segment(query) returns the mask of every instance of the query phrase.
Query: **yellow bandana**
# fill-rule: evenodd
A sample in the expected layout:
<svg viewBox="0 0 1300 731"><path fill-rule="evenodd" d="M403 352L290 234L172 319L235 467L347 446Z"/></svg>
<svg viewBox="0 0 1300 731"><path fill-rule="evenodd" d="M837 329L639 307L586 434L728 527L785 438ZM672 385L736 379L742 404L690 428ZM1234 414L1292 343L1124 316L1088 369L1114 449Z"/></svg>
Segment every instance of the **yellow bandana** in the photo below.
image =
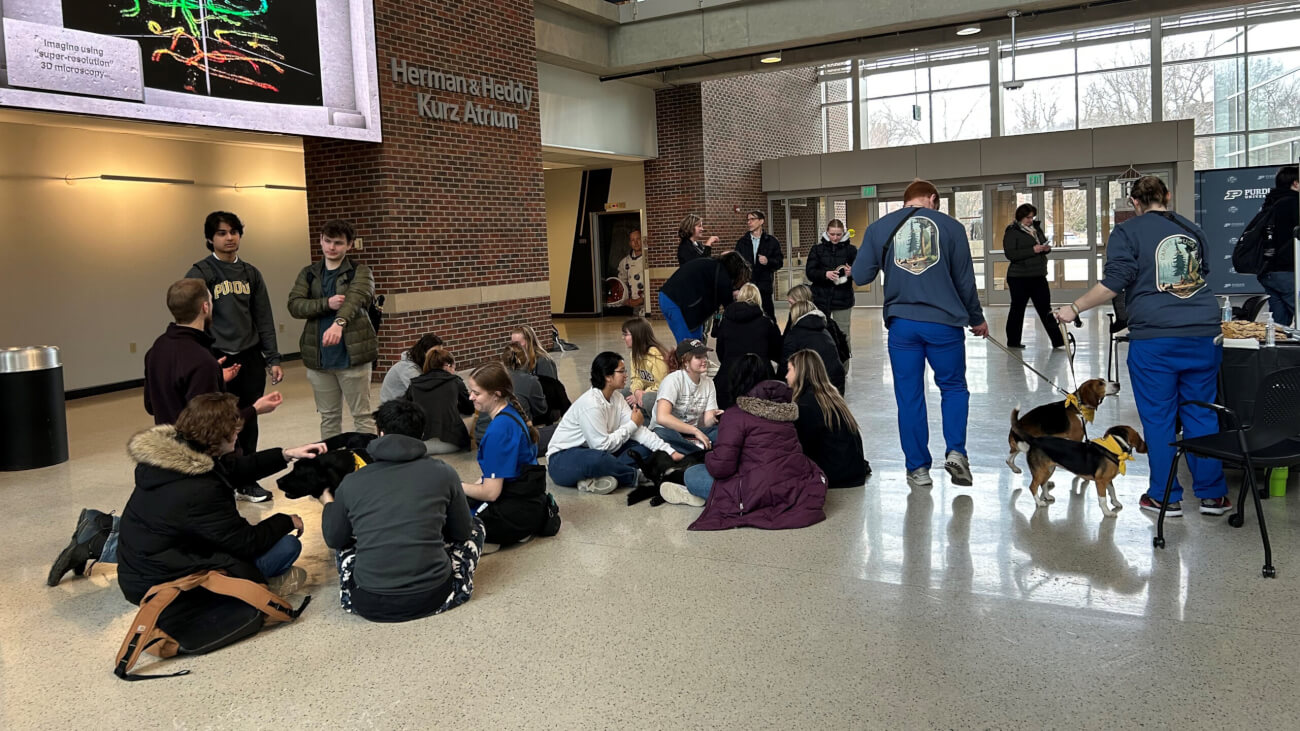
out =
<svg viewBox="0 0 1300 731"><path fill-rule="evenodd" d="M1133 459L1131 452L1122 445L1119 442L1114 436L1107 436L1102 438L1091 440L1091 442L1101 447L1116 457L1118 468L1118 472L1122 475L1126 474L1126 462Z"/></svg>
<svg viewBox="0 0 1300 731"><path fill-rule="evenodd" d="M363 460L361 456L354 452L353 456L354 458L355 469L358 470L367 465L367 461Z"/></svg>
<svg viewBox="0 0 1300 731"><path fill-rule="evenodd" d="M1093 422L1095 415L1095 408L1082 403L1076 394L1070 393L1065 400L1066 407L1074 406L1082 415L1086 422L1090 423Z"/></svg>

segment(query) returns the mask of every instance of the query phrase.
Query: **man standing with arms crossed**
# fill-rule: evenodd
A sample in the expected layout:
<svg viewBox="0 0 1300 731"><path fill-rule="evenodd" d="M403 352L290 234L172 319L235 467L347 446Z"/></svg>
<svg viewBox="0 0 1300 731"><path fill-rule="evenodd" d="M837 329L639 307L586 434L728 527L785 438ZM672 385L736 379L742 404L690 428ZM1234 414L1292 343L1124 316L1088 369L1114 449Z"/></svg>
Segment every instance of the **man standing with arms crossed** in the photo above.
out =
<svg viewBox="0 0 1300 731"><path fill-rule="evenodd" d="M970 397L965 378L964 326L980 337L988 336L988 328L980 304L965 227L939 210L937 188L928 181L916 180L904 191L904 207L868 226L852 275L858 286L870 283L884 270L884 321L889 330L888 347L896 397L900 437L906 460L907 480L910 487L931 487L929 438L924 380L927 361L941 392L943 433L946 447L944 466L954 485L971 486L972 479L965 447Z"/></svg>
<svg viewBox="0 0 1300 731"><path fill-rule="evenodd" d="M267 369L273 385L284 379L268 292L261 272L238 256L244 228L236 213L217 211L208 215L204 224L206 246L213 253L192 266L185 277L203 279L213 297L211 328L215 351L225 358L224 367L238 366L235 377L226 384L226 391L237 396L239 409L246 410L265 394ZM254 418L246 421L235 445L245 456L257 453L258 421ZM256 502L268 500L272 494L256 484L237 487L238 498Z"/></svg>

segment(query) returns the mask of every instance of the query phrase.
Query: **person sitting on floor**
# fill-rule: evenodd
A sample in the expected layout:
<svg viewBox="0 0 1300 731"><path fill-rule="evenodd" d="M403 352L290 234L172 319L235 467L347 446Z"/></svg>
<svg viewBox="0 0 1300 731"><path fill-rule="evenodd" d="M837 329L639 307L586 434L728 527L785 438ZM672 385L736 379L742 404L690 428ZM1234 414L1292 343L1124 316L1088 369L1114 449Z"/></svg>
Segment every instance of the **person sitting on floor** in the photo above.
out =
<svg viewBox="0 0 1300 731"><path fill-rule="evenodd" d="M242 425L236 395L212 393L194 397L177 418L175 426L160 425L136 434L128 443L127 452L135 463L135 488L124 509L117 536L105 536L100 560L116 560L119 587L127 600L137 605L151 587L206 570L220 570L234 577L267 584L272 591L282 596L293 593L305 572L289 573L301 550L302 519L297 515L275 513L252 525L237 510L232 485L242 480L256 481L280 471L293 459L310 459L326 451L325 444L309 444L290 449L266 449L249 456L234 456L235 442Z"/></svg>
<svg viewBox="0 0 1300 731"><path fill-rule="evenodd" d="M366 447L372 462L345 477L333 493L323 492L322 535L327 546L335 550L340 583L340 603L344 610L376 622L401 622L441 613L467 602L472 596L474 574L484 541L484 526L470 511L457 473L443 461L429 458L421 437L425 430L423 410L409 401L395 400L382 404L375 415L379 436Z"/></svg>
<svg viewBox="0 0 1300 731"><path fill-rule="evenodd" d="M545 503L527 496L517 495L507 489L507 482L523 476L527 467L537 464L538 432L523 413L524 406L514 391L513 382L517 372L508 372L501 363L487 363L475 369L469 377L470 397L481 417L485 417L488 425L484 434L478 441L477 460L482 476L477 483L463 483L462 488L474 510L487 505L479 514L486 530L485 541L502 546L524 541L536 533L548 516Z"/></svg>
<svg viewBox="0 0 1300 731"><path fill-rule="evenodd" d="M833 385L843 394L845 390L846 373L833 337L828 330L828 318L810 302L797 302L791 309L791 318L793 323L784 334L782 373L786 371L786 365L791 355L799 350L812 349L821 356Z"/></svg>
<svg viewBox="0 0 1300 731"><path fill-rule="evenodd" d="M549 413L547 401L538 378L526 370L527 357L522 348L510 342L502 350L500 362L507 372L512 385L512 390L521 407L520 416L533 424L545 424ZM492 419L491 415L481 409L477 409L474 438L476 443L480 443ZM471 387L471 402L473 396Z"/></svg>
<svg viewBox="0 0 1300 731"><path fill-rule="evenodd" d="M547 354L546 350L542 346L540 339L533 328L527 325L521 325L511 330L510 341L523 349L526 353L528 366L526 370L536 376L545 376L549 378L558 380L558 372L556 364Z"/></svg>
<svg viewBox="0 0 1300 731"><path fill-rule="evenodd" d="M548 471L555 484L598 494L607 494L617 487L637 485L640 475L630 455L635 450L643 457L649 456L652 450L669 453L675 461L683 456L644 426L645 418L641 413L630 409L624 399L616 394L626 384L627 370L622 357L607 350L597 355L591 366L591 388L574 402L560 421L547 448Z"/></svg>
<svg viewBox="0 0 1300 731"><path fill-rule="evenodd" d="M677 451L687 454L710 449L722 411L718 409L716 389L713 379L707 375L709 364L707 357L708 349L701 340L691 338L682 341L677 347L676 356L682 368L666 377L660 387L655 405L652 430Z"/></svg>
<svg viewBox="0 0 1300 731"><path fill-rule="evenodd" d="M382 382L380 397L380 403L402 398L409 387L411 381L423 372L423 366L427 353L431 348L444 345L444 341L437 335L430 333L422 336L405 351L397 363L390 367Z"/></svg>
<svg viewBox="0 0 1300 731"><path fill-rule="evenodd" d="M773 320L764 315L760 290L753 283L747 283L738 290L736 301L724 308L723 317L713 334L717 341L717 351L720 365L714 380L719 408L726 409L732 405L737 395L730 392L728 375L731 370L746 354L753 353L771 361L780 362L782 355L782 335Z"/></svg>
<svg viewBox="0 0 1300 731"><path fill-rule="evenodd" d="M662 482L659 494L668 502L706 507L690 530L717 530L746 526L767 529L786 529L803 527L823 521L827 479L821 469L799 449L795 424L799 408L790 401L792 393L785 383L766 379L771 373L770 365L759 356L752 354L745 356L733 372L734 391L744 394L723 418L714 449L705 456L705 463L687 468L684 485Z"/></svg>
<svg viewBox="0 0 1300 731"><path fill-rule="evenodd" d="M429 349L424 362L424 373L412 380L403 400L414 402L425 414L423 435L429 455L441 455L469 450L471 439L465 420L475 413L465 384L456 373L454 355L442 346Z"/></svg>
<svg viewBox="0 0 1300 731"><path fill-rule="evenodd" d="M863 445L859 427L842 396L830 381L820 356L813 350L800 350L790 356L786 377L799 411L796 427L802 449L826 474L829 488L855 487L862 485L871 472L870 466L863 457Z"/></svg>
<svg viewBox="0 0 1300 731"><path fill-rule="evenodd" d="M623 391L629 406L633 408L641 407L647 414L652 410L660 383L677 365L673 352L662 344L655 335L651 323L643 317L635 317L625 321L622 326L623 341L632 353L629 362L628 386Z"/></svg>

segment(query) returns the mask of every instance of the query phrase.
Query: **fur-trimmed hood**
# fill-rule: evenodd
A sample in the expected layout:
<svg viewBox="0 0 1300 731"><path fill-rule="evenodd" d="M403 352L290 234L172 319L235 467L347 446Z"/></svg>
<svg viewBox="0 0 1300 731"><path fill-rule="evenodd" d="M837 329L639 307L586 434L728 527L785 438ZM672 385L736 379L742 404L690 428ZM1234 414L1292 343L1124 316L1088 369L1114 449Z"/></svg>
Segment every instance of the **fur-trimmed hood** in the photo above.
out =
<svg viewBox="0 0 1300 731"><path fill-rule="evenodd" d="M737 406L742 410L757 417L776 422L796 422L798 417L798 406L790 401L792 393L785 383L773 380L760 383L751 390L748 395L739 397L736 401Z"/></svg>
<svg viewBox="0 0 1300 731"><path fill-rule="evenodd" d="M214 461L212 457L197 451L179 437L174 426L168 425L159 425L138 433L129 440L127 447L128 456L139 465L144 465L186 476L199 476L214 470ZM155 487L154 483L140 487Z"/></svg>

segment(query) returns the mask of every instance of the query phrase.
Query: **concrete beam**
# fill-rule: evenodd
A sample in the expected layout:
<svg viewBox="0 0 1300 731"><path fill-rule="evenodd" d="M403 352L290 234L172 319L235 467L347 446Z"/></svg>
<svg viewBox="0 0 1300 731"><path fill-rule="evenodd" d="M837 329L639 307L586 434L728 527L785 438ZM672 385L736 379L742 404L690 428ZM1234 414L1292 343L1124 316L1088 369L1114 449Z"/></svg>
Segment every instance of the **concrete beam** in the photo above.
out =
<svg viewBox="0 0 1300 731"><path fill-rule="evenodd" d="M572 12L570 8L555 7L560 1L544 2L540 0L535 7L535 41L539 60L595 74L601 74L610 68L608 33L612 26L587 14ZM606 7L615 7L600 0Z"/></svg>

